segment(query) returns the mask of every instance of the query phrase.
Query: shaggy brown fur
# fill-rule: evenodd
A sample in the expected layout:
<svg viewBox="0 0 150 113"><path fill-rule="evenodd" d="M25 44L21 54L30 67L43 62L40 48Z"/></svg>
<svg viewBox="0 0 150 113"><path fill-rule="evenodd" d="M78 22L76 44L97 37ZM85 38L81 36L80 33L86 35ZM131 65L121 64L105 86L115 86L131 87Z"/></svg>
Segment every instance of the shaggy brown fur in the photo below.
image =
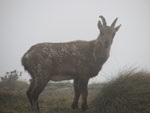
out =
<svg viewBox="0 0 150 113"><path fill-rule="evenodd" d="M121 26L115 27L114 27L117 20L117 17L114 21L111 26L107 26L105 20L103 16L100 16L103 22L103 26L99 20L98 25L98 27L101 33L100 34L96 40L90 41L76 41L65 43L41 43L33 46L26 52L22 58L22 64L24 67L30 74L32 78L30 86L27 92L27 95L31 103L33 111L34 110L39 111L38 100L39 95L45 87L48 81L51 80L55 81L68 80L72 79L74 80L74 84L75 96L72 106L73 109L78 108L78 101L81 93L82 97L82 109L85 110L87 109L87 86L89 79L90 78L96 76L101 69L103 65L106 61L108 59L111 45L115 34Z"/></svg>

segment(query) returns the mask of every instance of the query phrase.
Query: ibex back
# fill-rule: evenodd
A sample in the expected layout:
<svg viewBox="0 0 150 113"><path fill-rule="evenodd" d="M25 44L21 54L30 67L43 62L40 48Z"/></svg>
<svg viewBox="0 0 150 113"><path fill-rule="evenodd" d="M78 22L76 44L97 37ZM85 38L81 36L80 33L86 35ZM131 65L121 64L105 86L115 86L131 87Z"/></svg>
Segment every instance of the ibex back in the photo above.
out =
<svg viewBox="0 0 150 113"><path fill-rule="evenodd" d="M30 85L27 91L27 95L31 104L33 110L39 112L38 99L39 96L47 84L49 80L55 81L68 80L73 79L74 81L74 88L75 96L73 101L72 106L73 109L78 108L78 101L81 94L82 96L82 109L83 111L87 109L87 97L88 93L87 88L88 82L90 78L96 76L101 69L104 63L105 63L109 56L111 46L116 32L117 32L121 25L115 27L116 22L118 18L115 19L111 25L112 26L107 26L107 24L104 17L100 16L101 20L102 18L102 24L100 20L99 22L98 20L98 27L100 31L100 34L99 34L97 39L90 41L74 41L66 43L41 43L33 46L26 52L22 58L22 66L23 64L25 70L29 72L31 76L31 80Z"/></svg>

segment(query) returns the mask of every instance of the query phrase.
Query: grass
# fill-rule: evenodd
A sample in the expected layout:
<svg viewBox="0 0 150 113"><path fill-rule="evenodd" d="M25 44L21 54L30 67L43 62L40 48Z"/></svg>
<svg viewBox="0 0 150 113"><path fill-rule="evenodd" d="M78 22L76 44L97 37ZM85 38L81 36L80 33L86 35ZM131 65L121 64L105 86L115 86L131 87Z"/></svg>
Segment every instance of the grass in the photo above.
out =
<svg viewBox="0 0 150 113"><path fill-rule="evenodd" d="M83 113L150 113L150 73L141 71L139 72L127 71L129 72L123 72L118 74L118 77L114 78L106 83L89 85L88 92L89 92L88 99L89 109L85 112ZM66 82L68 83L52 83L50 82L45 89L41 94L39 99L39 103L41 110L42 113L82 113L81 108L76 110L72 110L71 107L74 95L74 92L72 83ZM16 84L15 88L13 90L9 90L9 88L1 88L0 86L0 113L32 113L30 104L26 96L26 91L29 85L24 82L17 81ZM79 105L80 107L81 105L81 100L80 98Z"/></svg>
<svg viewBox="0 0 150 113"><path fill-rule="evenodd" d="M111 80L104 85L99 93L98 93L93 102L93 106L95 107L95 113L150 113L150 73L141 71L137 72L131 71L126 71L128 72L119 73L119 75L118 77Z"/></svg>
<svg viewBox="0 0 150 113"><path fill-rule="evenodd" d="M81 109L73 110L72 111L71 106L73 99L74 95L73 84L71 83L49 83L47 87L45 89L41 94L39 99L39 103L40 107L42 113L82 113ZM0 113L32 113L30 104L26 96L26 91L28 86L26 83L22 82L17 82L16 91L10 91L7 89L0 89ZM89 88L89 98L88 96L89 104L95 96L97 90L99 87L99 85L97 85L96 89L94 88L96 85L90 85ZM84 113L93 113L88 110ZM79 101L80 106L81 105L81 101Z"/></svg>

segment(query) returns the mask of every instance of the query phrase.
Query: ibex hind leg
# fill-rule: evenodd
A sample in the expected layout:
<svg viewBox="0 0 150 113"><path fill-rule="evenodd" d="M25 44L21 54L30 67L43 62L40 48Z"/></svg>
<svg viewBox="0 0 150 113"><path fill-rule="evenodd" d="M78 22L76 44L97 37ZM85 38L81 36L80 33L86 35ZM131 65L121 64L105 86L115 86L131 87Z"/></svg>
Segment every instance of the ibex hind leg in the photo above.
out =
<svg viewBox="0 0 150 113"><path fill-rule="evenodd" d="M34 79L30 79L30 84L26 93L27 96L32 107L32 105L33 105L31 96L31 92L34 87L35 82Z"/></svg>
<svg viewBox="0 0 150 113"><path fill-rule="evenodd" d="M49 81L46 81L42 79L39 77L38 76L35 80L34 84L34 88L33 86L31 93L30 91L32 103L32 110L39 113L40 111L40 109L38 103L38 98L40 94L44 89L48 82Z"/></svg>
<svg viewBox="0 0 150 113"><path fill-rule="evenodd" d="M37 84L35 80L36 79L30 79L30 84L28 89L26 93L28 98L31 105L32 110L35 111L34 109L36 108L34 106L33 93L32 94L33 89L37 86L34 84ZM36 112L37 112L37 111L36 110Z"/></svg>

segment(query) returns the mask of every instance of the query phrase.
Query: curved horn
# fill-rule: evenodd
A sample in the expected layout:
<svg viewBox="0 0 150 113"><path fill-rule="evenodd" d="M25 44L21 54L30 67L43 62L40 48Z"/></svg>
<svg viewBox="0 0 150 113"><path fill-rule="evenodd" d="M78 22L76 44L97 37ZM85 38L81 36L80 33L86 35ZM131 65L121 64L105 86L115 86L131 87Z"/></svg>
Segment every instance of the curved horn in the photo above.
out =
<svg viewBox="0 0 150 113"><path fill-rule="evenodd" d="M108 25L107 24L105 18L102 16L98 16L102 19L103 25L104 26Z"/></svg>
<svg viewBox="0 0 150 113"><path fill-rule="evenodd" d="M111 27L115 27L116 21L117 23L118 18L116 18L111 25Z"/></svg>

